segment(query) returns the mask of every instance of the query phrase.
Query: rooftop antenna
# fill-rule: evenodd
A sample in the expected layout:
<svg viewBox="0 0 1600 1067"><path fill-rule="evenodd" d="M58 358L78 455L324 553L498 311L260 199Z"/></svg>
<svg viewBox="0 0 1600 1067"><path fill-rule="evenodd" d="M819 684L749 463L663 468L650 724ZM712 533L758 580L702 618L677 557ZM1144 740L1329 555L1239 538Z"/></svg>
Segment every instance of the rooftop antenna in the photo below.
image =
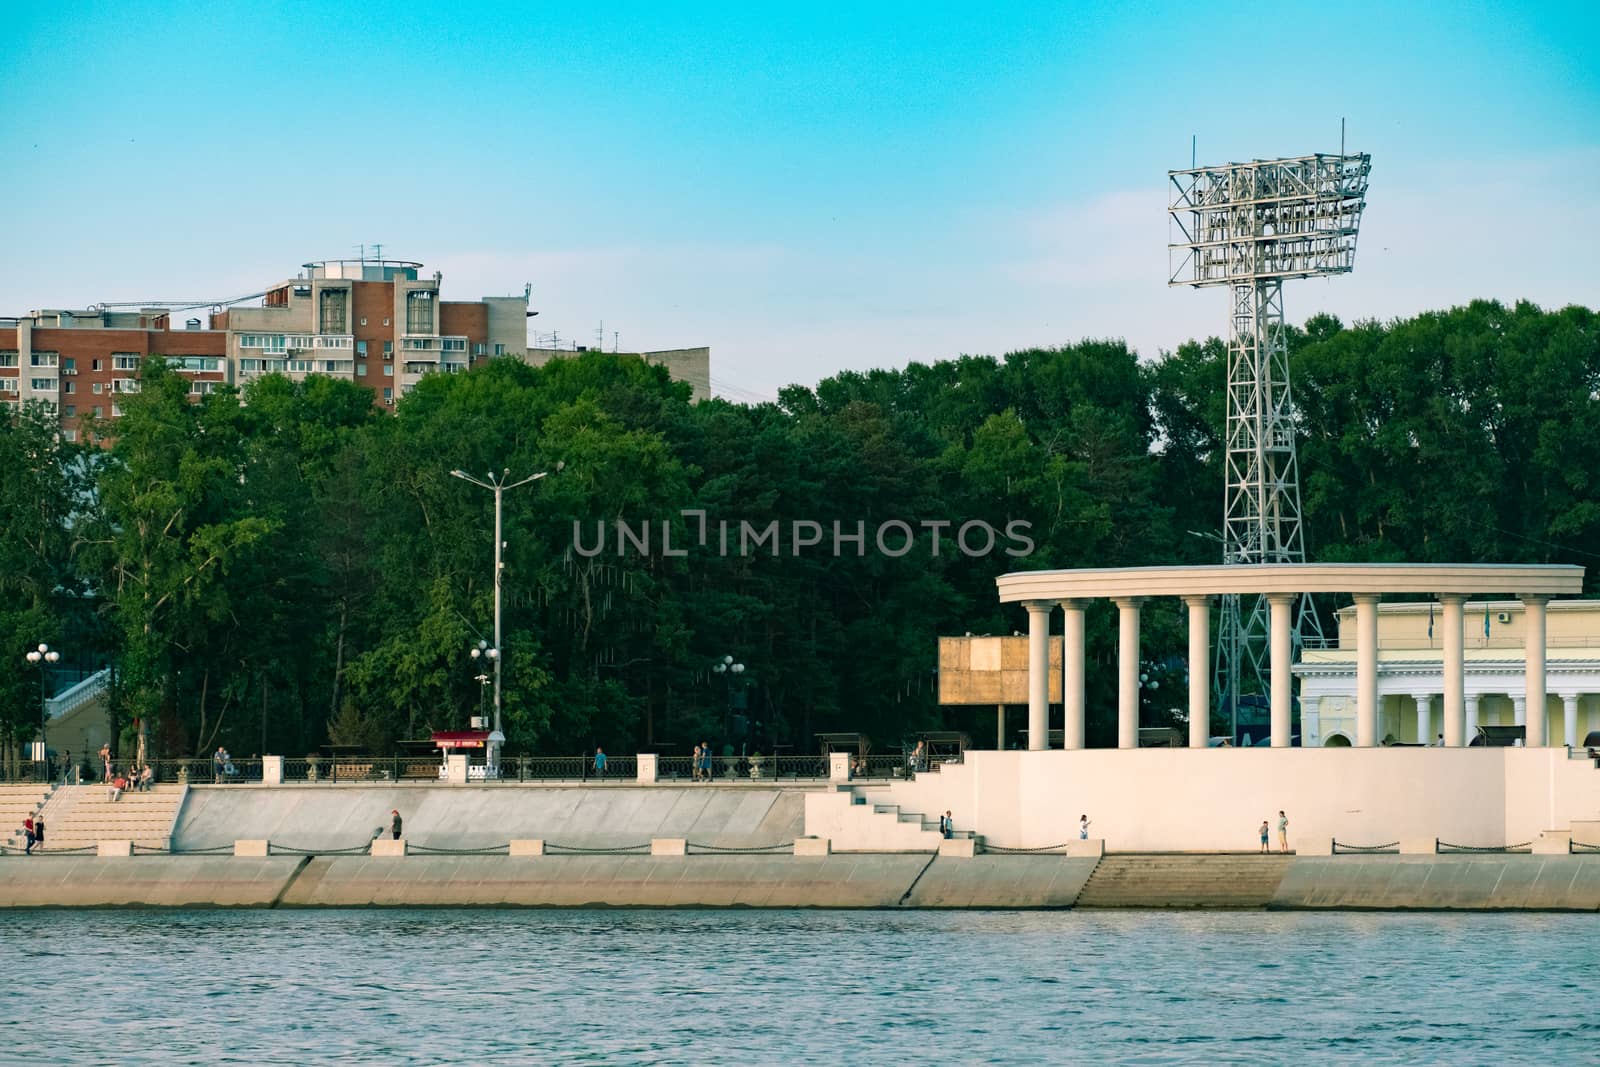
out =
<svg viewBox="0 0 1600 1067"><path fill-rule="evenodd" d="M374 260L381 261L382 259L382 243L374 243L373 246L374 251L373 256Z"/></svg>
<svg viewBox="0 0 1600 1067"><path fill-rule="evenodd" d="M1261 160L1169 172L1169 286L1228 286L1231 296L1226 389L1225 488L1222 543L1224 564L1299 563L1305 556L1281 285L1286 279L1324 277L1351 272L1370 171L1369 154L1345 154L1343 118L1340 154ZM1214 681L1217 704L1231 707L1237 739L1238 696L1248 687L1266 694L1269 621L1266 597L1254 597L1247 615L1237 594L1222 598ZM1320 643L1321 628L1309 596L1302 596L1295 613L1293 640L1296 655L1308 637ZM1287 732L1273 729L1273 745L1288 744Z"/></svg>

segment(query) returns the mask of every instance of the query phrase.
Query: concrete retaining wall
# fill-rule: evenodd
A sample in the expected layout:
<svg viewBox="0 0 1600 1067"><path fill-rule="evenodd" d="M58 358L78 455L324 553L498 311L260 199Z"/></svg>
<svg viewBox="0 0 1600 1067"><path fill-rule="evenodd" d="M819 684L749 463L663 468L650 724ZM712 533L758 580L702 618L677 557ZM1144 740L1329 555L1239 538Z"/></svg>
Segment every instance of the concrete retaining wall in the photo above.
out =
<svg viewBox="0 0 1600 1067"><path fill-rule="evenodd" d="M271 907L305 861L298 857L239 859L229 856L186 857L154 856L119 858L46 856L10 857L0 862L0 907L99 907L122 906L179 907Z"/></svg>
<svg viewBox="0 0 1600 1067"><path fill-rule="evenodd" d="M192 788L174 833L175 847L193 849L229 846L237 839L269 839L276 845L306 850L346 848L365 844L381 826L387 834L392 810L399 809L411 847L473 848L503 845L513 838L539 838L551 843L590 848L641 844L653 838L685 838L697 844L743 847L779 844L803 835L804 789L711 786L576 786L508 784L476 787L401 785L214 786Z"/></svg>
<svg viewBox="0 0 1600 1067"><path fill-rule="evenodd" d="M1600 856L1456 855L1420 856L1324 856L1293 861L1269 907L1302 909L1545 910L1600 910Z"/></svg>

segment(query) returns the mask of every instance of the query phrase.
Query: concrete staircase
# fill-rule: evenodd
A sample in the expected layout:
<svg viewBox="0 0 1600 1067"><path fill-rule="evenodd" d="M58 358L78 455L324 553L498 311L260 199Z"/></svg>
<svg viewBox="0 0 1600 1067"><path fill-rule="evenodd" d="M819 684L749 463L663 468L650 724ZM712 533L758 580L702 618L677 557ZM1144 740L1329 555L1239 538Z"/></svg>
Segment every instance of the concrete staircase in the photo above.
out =
<svg viewBox="0 0 1600 1067"><path fill-rule="evenodd" d="M1273 898L1293 857L1279 854L1206 854L1156 853L1104 856L1077 899L1076 907L1219 908L1265 908Z"/></svg>
<svg viewBox="0 0 1600 1067"><path fill-rule="evenodd" d="M128 840L143 848L169 848L175 822L187 791L184 785L155 785L150 792L125 792L114 802L108 799L108 790L103 784L59 787L54 793L45 808L46 834L45 851L53 851L97 846L100 841Z"/></svg>
<svg viewBox="0 0 1600 1067"><path fill-rule="evenodd" d="M807 794L805 827L808 836L829 838L834 852L937 852L943 839L938 830L938 818L902 810L898 804L875 802L848 784L836 784L832 790ZM953 836L962 839L974 838L972 832L962 831Z"/></svg>
<svg viewBox="0 0 1600 1067"><path fill-rule="evenodd" d="M23 819L31 815L36 815L49 798L54 786L42 783L0 784L0 831L5 845L22 849L26 843L22 828ZM47 822L47 838L49 833L49 827Z"/></svg>

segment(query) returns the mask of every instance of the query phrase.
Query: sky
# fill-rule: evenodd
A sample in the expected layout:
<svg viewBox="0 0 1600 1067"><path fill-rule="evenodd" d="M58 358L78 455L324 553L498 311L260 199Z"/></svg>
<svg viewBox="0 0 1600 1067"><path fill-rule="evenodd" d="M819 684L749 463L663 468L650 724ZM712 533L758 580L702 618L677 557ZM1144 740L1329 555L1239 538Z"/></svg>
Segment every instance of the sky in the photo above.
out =
<svg viewBox="0 0 1600 1067"><path fill-rule="evenodd" d="M0 184L8 230L0 260L0 315L113 301L221 300L259 291L311 260L357 256L359 244L442 271L446 300L515 293L531 282L539 334L631 350L711 345L716 391L747 401L842 371L1122 336L1145 358L1226 329L1226 293L1167 287L1167 170L1189 165L1192 136L1201 164L1337 151L1343 118L1348 149L1373 155L1368 204L1353 275L1286 285L1286 315L1385 319L1486 298L1595 306L1600 274L1591 247L1600 226L1600 13L1580 3L1270 5L1118 4L676 4L86 3L21 1L0 13L9 47L0 75Z"/></svg>

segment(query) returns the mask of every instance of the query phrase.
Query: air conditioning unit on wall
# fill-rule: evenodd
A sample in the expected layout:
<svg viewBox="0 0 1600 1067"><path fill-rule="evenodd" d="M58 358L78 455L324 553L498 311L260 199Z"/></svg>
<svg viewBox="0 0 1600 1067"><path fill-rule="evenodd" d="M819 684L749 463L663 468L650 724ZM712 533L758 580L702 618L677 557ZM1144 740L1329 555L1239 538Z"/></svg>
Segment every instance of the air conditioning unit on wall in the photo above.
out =
<svg viewBox="0 0 1600 1067"><path fill-rule="evenodd" d="M1511 618L1510 614L1506 612L1501 612L1497 614L1497 621L1502 624L1509 623Z"/></svg>

